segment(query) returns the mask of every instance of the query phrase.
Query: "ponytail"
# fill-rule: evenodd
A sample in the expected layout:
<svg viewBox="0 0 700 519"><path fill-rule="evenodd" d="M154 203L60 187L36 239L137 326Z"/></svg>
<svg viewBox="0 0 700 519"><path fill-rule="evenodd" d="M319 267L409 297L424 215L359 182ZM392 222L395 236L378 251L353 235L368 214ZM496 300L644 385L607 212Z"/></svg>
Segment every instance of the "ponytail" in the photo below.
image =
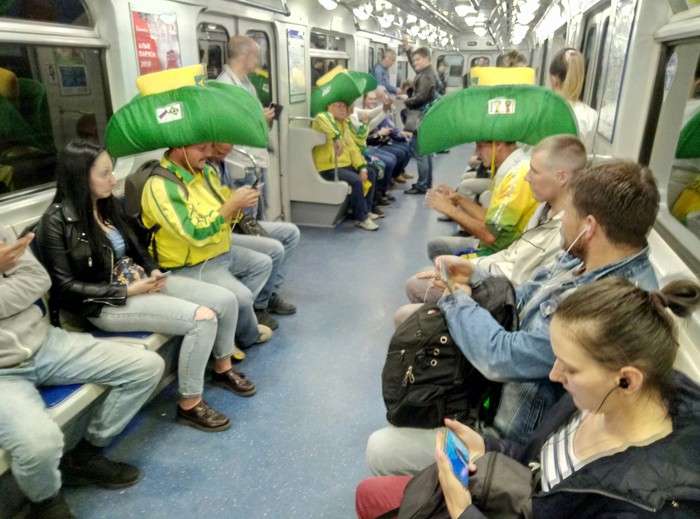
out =
<svg viewBox="0 0 700 519"><path fill-rule="evenodd" d="M578 101L580 98L584 83L585 77L585 71L583 55L578 50L571 48L565 48L558 53L553 59L550 65L550 75L556 77L559 81L560 85L555 90L571 103Z"/></svg>

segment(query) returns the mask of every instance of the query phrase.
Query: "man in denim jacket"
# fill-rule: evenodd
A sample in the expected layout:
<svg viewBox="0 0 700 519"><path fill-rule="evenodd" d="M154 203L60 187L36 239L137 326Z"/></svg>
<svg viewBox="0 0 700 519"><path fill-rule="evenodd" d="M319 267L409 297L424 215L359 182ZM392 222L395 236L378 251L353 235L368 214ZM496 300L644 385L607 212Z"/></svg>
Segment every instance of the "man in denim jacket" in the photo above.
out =
<svg viewBox="0 0 700 519"><path fill-rule="evenodd" d="M469 286L476 286L490 274L457 257L441 256L456 283L455 296L446 295L439 303L453 337L469 361L489 379L506 382L494 424L495 433L507 439L525 443L545 413L561 396L562 390L547 378L555 360L549 338L550 319L559 303L577 287L607 276L621 276L636 282L645 290L657 289L657 280L648 258L649 253L646 238L658 210L659 194L650 170L628 162L613 162L581 172L574 177L562 223L562 244L566 251L558 256L555 265L537 270L531 279L516 290L520 320L519 332L507 332L482 308L469 297ZM373 433L368 442L367 453L368 463L375 474L413 474L434 461L434 430L388 427Z"/></svg>

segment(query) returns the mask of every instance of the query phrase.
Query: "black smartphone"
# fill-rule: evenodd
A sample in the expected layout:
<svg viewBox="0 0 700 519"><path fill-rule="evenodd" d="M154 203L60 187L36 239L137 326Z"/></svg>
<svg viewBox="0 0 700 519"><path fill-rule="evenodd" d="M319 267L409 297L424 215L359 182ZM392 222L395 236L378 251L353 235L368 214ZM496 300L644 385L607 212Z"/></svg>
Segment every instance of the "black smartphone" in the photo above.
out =
<svg viewBox="0 0 700 519"><path fill-rule="evenodd" d="M283 106L275 103L271 103L268 108L273 108L275 112L273 119L275 120L279 120L279 118L283 109Z"/></svg>

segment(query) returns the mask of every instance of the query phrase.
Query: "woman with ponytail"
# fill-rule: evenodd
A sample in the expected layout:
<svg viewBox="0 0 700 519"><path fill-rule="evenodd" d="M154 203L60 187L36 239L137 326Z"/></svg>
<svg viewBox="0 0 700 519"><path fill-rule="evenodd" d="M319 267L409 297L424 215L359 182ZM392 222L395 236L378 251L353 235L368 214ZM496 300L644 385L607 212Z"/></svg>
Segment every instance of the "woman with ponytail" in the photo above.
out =
<svg viewBox="0 0 700 519"><path fill-rule="evenodd" d="M571 48L565 48L555 55L550 64L550 80L552 89L568 101L576 118L579 137L590 154L592 152L593 142L598 119L598 113L579 99L585 82L585 71L583 55L578 50Z"/></svg>
<svg viewBox="0 0 700 519"><path fill-rule="evenodd" d="M677 332L673 316L687 317L700 301L700 285L691 281L673 281L658 292L645 292L623 278L610 277L579 288L558 306L551 323L551 340L556 359L549 378L563 385L568 394L552 409L525 445L483 436L459 422L446 419L446 424L469 448L471 461L488 451L501 452L536 471L530 500L531 516L535 518L577 518L700 517L700 452L697 445L700 434L700 386L673 368L678 348ZM357 490L357 510L361 518L375 517L398 506L409 478L404 476L369 478L362 482ZM460 483L441 449L436 449L439 481L451 519L486 518L473 502L469 490Z"/></svg>

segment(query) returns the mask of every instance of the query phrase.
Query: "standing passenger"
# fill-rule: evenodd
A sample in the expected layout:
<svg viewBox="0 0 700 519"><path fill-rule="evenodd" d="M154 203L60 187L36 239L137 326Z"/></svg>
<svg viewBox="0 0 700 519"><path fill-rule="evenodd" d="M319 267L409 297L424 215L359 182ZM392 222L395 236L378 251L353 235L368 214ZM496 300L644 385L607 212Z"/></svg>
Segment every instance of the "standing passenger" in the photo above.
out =
<svg viewBox="0 0 700 519"><path fill-rule="evenodd" d="M598 116L595 110L580 100L581 93L584 85L585 78L584 57L578 50L571 48L564 48L552 60L549 71L552 89L568 101L576 117L579 137L586 147L589 154L593 152L593 145Z"/></svg>
<svg viewBox="0 0 700 519"><path fill-rule="evenodd" d="M62 309L88 320L98 328L112 332L143 331L183 335L178 364L179 395L178 420L201 430L214 432L229 429L229 418L209 407L202 397L205 370L212 348L215 357L214 382L242 396L255 394L256 387L242 375L234 370L231 363L238 311L236 299L229 291L210 284L177 276L164 277L159 266L139 243L126 222L120 204L111 193L116 183L112 170L112 160L100 145L88 141L76 140L69 144L59 157L57 191L54 202L43 216L38 229L38 240L42 255L53 281L51 302ZM136 266L142 267L143 279L131 280L122 278L137 270Z"/></svg>
<svg viewBox="0 0 700 519"><path fill-rule="evenodd" d="M410 47L407 35L403 37L402 43L416 75L413 81L413 90L411 96L404 101L407 108L411 110L425 110L426 106L435 100L436 96L437 80L436 75L430 63L430 54L428 48L422 47L414 51ZM413 135L413 156L416 162L418 170L418 181L410 188L404 192L408 194L424 194L432 185L432 155L420 156L417 144L418 134L416 130Z"/></svg>
<svg viewBox="0 0 700 519"><path fill-rule="evenodd" d="M396 63L396 52L392 49L385 49L384 58L374 65L372 73L379 86L383 86L390 94L399 94L403 93L401 89L396 87L391 84L389 73L389 69Z"/></svg>

